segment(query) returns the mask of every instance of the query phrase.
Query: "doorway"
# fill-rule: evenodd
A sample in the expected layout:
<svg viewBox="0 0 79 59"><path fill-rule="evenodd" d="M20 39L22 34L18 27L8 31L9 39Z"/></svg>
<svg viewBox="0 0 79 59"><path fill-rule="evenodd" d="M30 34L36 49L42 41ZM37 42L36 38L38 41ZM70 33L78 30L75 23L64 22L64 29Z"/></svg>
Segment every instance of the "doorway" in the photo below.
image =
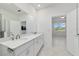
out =
<svg viewBox="0 0 79 59"><path fill-rule="evenodd" d="M52 33L53 43L53 47L61 48L65 48L66 46L66 17L64 16L56 16L58 17L53 17L52 20Z"/></svg>

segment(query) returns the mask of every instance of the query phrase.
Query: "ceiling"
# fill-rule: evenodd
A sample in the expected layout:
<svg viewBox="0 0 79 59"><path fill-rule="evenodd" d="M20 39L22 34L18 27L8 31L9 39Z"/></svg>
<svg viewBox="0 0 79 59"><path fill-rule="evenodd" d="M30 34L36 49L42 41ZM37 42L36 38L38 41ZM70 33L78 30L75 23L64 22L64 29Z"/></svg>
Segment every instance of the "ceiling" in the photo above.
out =
<svg viewBox="0 0 79 59"><path fill-rule="evenodd" d="M32 6L37 10L39 10L51 7L55 9L56 8L60 9L60 8L64 9L62 8L68 9L72 9L76 8L76 4L74 3L31 3ZM39 4L40 6L41 7L38 6Z"/></svg>
<svg viewBox="0 0 79 59"><path fill-rule="evenodd" d="M3 9L13 13L17 14L17 15L25 13L25 12L12 3L0 3L0 9ZM21 12L19 12L16 10L21 10Z"/></svg>
<svg viewBox="0 0 79 59"><path fill-rule="evenodd" d="M68 11L69 11L76 8L76 4L74 3L27 3L29 4L35 8L37 10L39 10L48 8L52 7L51 8L58 11L58 10L65 11L63 10ZM19 15L19 14L23 14L26 13L14 4L12 3L0 3L0 9L2 9L7 10ZM21 12L17 12L17 10L21 10ZM40 6L41 7L38 6L39 4ZM25 4L27 4L26 2ZM27 7L26 6L26 8L27 8Z"/></svg>

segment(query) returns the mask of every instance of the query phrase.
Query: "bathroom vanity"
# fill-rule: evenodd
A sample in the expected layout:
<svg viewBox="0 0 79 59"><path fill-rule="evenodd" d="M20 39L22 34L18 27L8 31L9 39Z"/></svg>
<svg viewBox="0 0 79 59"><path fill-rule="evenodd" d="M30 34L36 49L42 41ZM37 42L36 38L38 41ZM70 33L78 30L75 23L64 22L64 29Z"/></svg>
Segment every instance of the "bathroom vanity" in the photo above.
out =
<svg viewBox="0 0 79 59"><path fill-rule="evenodd" d="M43 39L43 34L24 34L26 35L21 35L21 38L20 39L10 40L2 42L0 42L0 49L1 47L0 51L1 51L0 55L3 56L33 56L38 55L40 50L43 46L44 40L43 42L44 37Z"/></svg>

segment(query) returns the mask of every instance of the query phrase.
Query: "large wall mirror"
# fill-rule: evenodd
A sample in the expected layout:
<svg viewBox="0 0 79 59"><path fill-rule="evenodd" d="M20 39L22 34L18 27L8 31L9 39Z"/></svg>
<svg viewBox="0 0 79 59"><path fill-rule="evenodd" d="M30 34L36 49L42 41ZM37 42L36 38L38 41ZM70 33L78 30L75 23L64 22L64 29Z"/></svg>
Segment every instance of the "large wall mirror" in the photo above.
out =
<svg viewBox="0 0 79 59"><path fill-rule="evenodd" d="M20 21L24 19L23 18L26 20L24 17L26 14L26 12L21 9L14 4L10 3L12 4L3 3L1 4L0 5L0 38L8 37L12 34L16 35L20 34L21 30L21 28L23 30L27 29L25 28L26 22L25 21L23 22ZM20 27L22 26L20 25L23 25L23 28ZM1 6L2 6L2 7L1 8ZM21 23L22 23L22 24L21 24Z"/></svg>

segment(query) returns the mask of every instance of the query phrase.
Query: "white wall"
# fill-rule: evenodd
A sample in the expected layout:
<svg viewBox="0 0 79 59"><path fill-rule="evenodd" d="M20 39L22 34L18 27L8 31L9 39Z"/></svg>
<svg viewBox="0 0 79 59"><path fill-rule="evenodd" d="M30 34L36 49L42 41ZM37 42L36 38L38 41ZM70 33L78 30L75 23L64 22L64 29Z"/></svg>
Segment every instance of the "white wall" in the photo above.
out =
<svg viewBox="0 0 79 59"><path fill-rule="evenodd" d="M27 33L31 33L31 32L37 32L37 19L36 19L36 15L37 14L36 11L32 5L28 4L25 3L25 4L24 3L23 4L22 3L17 3L15 5L26 12L26 15L23 15L22 18L20 18L22 21L24 19L26 20ZM22 18L24 18L22 19Z"/></svg>
<svg viewBox="0 0 79 59"><path fill-rule="evenodd" d="M37 30L37 26L36 22L37 24L36 20L32 15L28 14L23 14L25 15L21 15L19 18L21 23L21 21L26 21L26 33L30 33L38 31Z"/></svg>
<svg viewBox="0 0 79 59"><path fill-rule="evenodd" d="M14 34L16 37L17 34L21 34L20 30L21 32L21 28L20 21L9 20L11 21L9 21L10 23L9 27L10 25L10 32Z"/></svg>
<svg viewBox="0 0 79 59"><path fill-rule="evenodd" d="M32 33L30 32L34 33L32 32L37 32L37 18L36 20L35 16L28 15L28 19L26 20L27 24L26 23L27 29L27 33Z"/></svg>
<svg viewBox="0 0 79 59"><path fill-rule="evenodd" d="M65 10L64 11L53 9L53 7L50 8L44 9L43 9L39 11L38 12L37 19L38 23L37 21L38 27L38 32L40 32L44 33L45 38L44 36L45 41L45 45L48 47L51 47L52 45L52 17L57 16L67 15L65 14L69 12Z"/></svg>

